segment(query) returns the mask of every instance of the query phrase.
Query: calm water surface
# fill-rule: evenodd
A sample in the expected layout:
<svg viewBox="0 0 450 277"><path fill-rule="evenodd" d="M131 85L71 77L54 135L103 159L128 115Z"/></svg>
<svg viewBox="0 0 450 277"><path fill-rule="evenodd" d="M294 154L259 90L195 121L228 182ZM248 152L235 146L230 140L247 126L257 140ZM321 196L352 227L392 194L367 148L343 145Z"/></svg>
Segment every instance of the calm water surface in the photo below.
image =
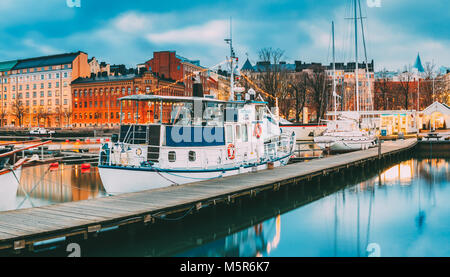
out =
<svg viewBox="0 0 450 277"><path fill-rule="evenodd" d="M246 257L257 256L291 256L295 257L310 256L332 257L337 256L450 256L450 178L449 160L436 158L428 159L411 158L386 165L379 169L375 166L362 168L331 176L266 194L260 194L256 198L243 200L231 205L220 205L215 208L203 209L192 215L188 215L181 220L161 220L149 227L128 228L102 233L98 238L82 242L82 256L240 256ZM105 196L96 168L84 173L78 166L64 166L53 172L47 172L47 166L24 169L22 181L30 198L20 191L17 200L18 205L23 202L20 208L100 197ZM64 246L36 255L66 255ZM42 183L30 194L37 181L43 179Z"/></svg>
<svg viewBox="0 0 450 277"><path fill-rule="evenodd" d="M52 168L48 165L31 166L23 168L21 176L21 185L19 188L15 207L10 209L18 209L42 206L59 203L83 200L106 196L103 186L96 167L86 170L81 169L81 165L60 165L56 168Z"/></svg>

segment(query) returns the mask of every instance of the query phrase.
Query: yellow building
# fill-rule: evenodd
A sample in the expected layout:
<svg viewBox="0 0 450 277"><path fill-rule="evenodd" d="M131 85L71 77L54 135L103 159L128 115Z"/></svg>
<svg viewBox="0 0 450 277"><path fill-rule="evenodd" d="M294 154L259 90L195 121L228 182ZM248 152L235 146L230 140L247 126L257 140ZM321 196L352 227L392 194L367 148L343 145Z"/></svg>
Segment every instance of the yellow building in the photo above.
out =
<svg viewBox="0 0 450 277"><path fill-rule="evenodd" d="M1 126L18 127L35 127L39 126L50 127L62 127L70 125L72 101L71 88L71 82L80 77L86 77L90 76L90 68L86 53L79 51L79 52L40 57L32 58L9 62L0 63L1 103L0 118Z"/></svg>

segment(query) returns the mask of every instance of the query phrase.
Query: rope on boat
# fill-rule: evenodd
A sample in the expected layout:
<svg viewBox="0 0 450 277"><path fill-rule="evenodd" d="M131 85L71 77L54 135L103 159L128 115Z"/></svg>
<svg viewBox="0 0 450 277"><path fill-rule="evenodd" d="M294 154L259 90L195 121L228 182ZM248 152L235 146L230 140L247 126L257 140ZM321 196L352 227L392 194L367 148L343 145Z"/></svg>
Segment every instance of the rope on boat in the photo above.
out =
<svg viewBox="0 0 450 277"><path fill-rule="evenodd" d="M41 184L44 179L46 175L50 170L51 167L49 166L47 170L44 174L39 182L33 186L28 195L27 193L23 187L21 183L20 185L21 187L26 196L24 200L20 203L16 209L20 209L27 199L29 200L33 208L34 206L31 200L30 194L34 193L33 192L37 187L37 186ZM23 175L23 171L22 169L22 173Z"/></svg>

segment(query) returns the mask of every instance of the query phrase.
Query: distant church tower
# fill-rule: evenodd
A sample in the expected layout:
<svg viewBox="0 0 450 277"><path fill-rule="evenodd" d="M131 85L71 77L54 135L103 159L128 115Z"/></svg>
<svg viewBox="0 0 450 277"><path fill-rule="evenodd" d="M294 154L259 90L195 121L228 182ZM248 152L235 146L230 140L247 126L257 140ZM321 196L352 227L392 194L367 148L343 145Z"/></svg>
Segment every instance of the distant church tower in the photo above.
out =
<svg viewBox="0 0 450 277"><path fill-rule="evenodd" d="M419 53L418 54L416 60L413 66L413 69L417 70L420 74L421 73L425 72L424 68L423 68Z"/></svg>

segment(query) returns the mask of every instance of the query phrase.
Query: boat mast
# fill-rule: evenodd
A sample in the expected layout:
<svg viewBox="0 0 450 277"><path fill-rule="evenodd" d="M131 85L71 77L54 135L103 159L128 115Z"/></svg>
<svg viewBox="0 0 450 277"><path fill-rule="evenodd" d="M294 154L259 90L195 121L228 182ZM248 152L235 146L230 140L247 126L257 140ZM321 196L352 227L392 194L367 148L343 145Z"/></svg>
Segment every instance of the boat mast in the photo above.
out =
<svg viewBox="0 0 450 277"><path fill-rule="evenodd" d="M332 43L333 61L333 90L334 108L334 120L336 120L337 116L337 105L336 82L336 78L335 57L335 46L334 27L334 21L332 21L332 39L333 43Z"/></svg>
<svg viewBox="0 0 450 277"><path fill-rule="evenodd" d="M362 13L361 8L361 4L360 0L358 0L359 6L360 19L361 25L362 37L364 50L366 67L366 73L368 81L368 91L370 102L370 107L372 111L373 109L373 101L371 89L370 74L368 64L367 52L366 47L365 35L363 21Z"/></svg>
<svg viewBox="0 0 450 277"><path fill-rule="evenodd" d="M359 116L359 86L358 81L359 83L358 72L358 44L357 39L358 35L357 20L357 0L354 0L354 15L355 35L355 75L356 95L356 109Z"/></svg>
<svg viewBox="0 0 450 277"><path fill-rule="evenodd" d="M227 39L225 39L225 42L230 45L230 67L231 71L230 82L230 96L229 100L232 101L234 101L234 65L235 53L232 44L232 19L230 16L230 37Z"/></svg>

